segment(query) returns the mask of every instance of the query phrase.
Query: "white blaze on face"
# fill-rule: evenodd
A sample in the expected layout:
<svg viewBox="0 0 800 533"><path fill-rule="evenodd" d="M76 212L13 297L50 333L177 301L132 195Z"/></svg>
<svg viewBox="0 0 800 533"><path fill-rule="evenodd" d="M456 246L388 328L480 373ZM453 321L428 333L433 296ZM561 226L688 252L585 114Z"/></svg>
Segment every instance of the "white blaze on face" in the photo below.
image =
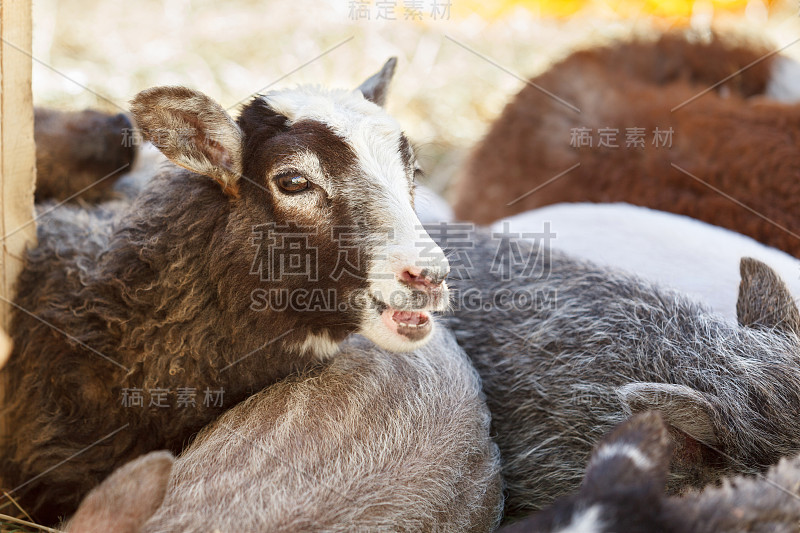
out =
<svg viewBox="0 0 800 533"><path fill-rule="evenodd" d="M443 252L426 231L412 207L410 186L399 158L395 158L386 168L381 177L374 180L381 181L381 193L383 197L373 205L372 220L379 220L382 227L381 236L385 238L377 244L370 269L370 278L373 296L399 310L414 310L414 302L410 300L408 287L399 281L405 270L415 274L427 271L443 278L449 270L449 264ZM396 154L400 135L385 144L394 145ZM443 310L446 306L446 301L442 300L432 310ZM373 176L378 173L376 169L368 172ZM376 161L362 161L363 166Z"/></svg>
<svg viewBox="0 0 800 533"><path fill-rule="evenodd" d="M443 252L424 229L411 204L411 187L400 151L401 129L398 123L380 107L368 101L357 91L329 90L316 87L301 87L294 89L269 93L264 97L272 109L288 118L290 123L302 120L313 120L323 123L349 144L356 155L363 186L359 189L364 195L363 206L370 223L381 227L371 228L374 244L370 252L373 259L369 267L370 296L377 309L367 313L361 333L385 348L396 351L407 351L422 345L429 339L434 324L426 311L446 309L448 300L446 285L442 284L435 298L420 306L419 299L408 286L400 281L406 271L416 275L426 271L434 277L443 279L449 271L449 265Z"/></svg>

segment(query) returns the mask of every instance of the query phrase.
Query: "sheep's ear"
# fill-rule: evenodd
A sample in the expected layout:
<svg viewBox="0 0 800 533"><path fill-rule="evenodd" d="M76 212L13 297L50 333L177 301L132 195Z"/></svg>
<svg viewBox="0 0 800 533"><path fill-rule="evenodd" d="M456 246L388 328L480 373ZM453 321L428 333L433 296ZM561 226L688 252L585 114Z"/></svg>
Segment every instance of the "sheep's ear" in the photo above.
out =
<svg viewBox="0 0 800 533"><path fill-rule="evenodd" d="M619 425L596 446L589 463L582 487L582 493L606 493L609 487L638 487L644 491L660 494L665 486L672 450L672 444L669 434L660 414L655 410L636 415Z"/></svg>
<svg viewBox="0 0 800 533"><path fill-rule="evenodd" d="M632 383L619 388L616 392L627 415L650 410L659 410L665 422L670 426L684 433L690 438L702 444L709 446L719 445L721 441L718 428L715 422L717 410L707 396L687 386L656 383Z"/></svg>
<svg viewBox="0 0 800 533"><path fill-rule="evenodd" d="M737 304L737 315L739 323L744 326L757 328L776 329L795 334L800 334L800 314L792 296L785 284L773 269L764 263L752 258L746 257L741 259L740 266L741 279Z"/></svg>
<svg viewBox="0 0 800 533"><path fill-rule="evenodd" d="M238 181L242 171L242 148L243 134L234 120L219 104L202 93L183 87L153 87L139 93L132 102L131 108L134 118L144 137L151 142L174 163L195 172L212 178L220 183L226 193L235 197L238 193Z"/></svg>
<svg viewBox="0 0 800 533"><path fill-rule="evenodd" d="M65 533L135 533L139 531L143 523L153 515L163 502L169 477L174 461L173 455L165 451L152 452L130 462L119 468L85 497L75 514L66 526Z"/></svg>
<svg viewBox="0 0 800 533"><path fill-rule="evenodd" d="M361 84L358 89L364 96L368 100L382 107L385 105L386 99L388 93L389 85L395 71L397 61L397 57L391 57L385 64L380 71L373 75Z"/></svg>

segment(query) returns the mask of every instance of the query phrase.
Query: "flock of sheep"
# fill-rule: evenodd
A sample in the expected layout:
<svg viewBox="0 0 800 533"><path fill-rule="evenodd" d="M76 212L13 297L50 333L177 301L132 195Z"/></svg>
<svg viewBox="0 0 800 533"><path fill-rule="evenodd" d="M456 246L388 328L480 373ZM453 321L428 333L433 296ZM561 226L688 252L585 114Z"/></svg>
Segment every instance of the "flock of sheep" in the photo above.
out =
<svg viewBox="0 0 800 533"><path fill-rule="evenodd" d="M505 109L457 177L454 211L414 181L420 172L413 146L383 107L395 66L394 58L354 91L307 87L271 91L248 102L235 118L205 94L183 87L157 87L138 93L128 116L38 110L36 114L38 245L29 251L17 287L2 409L11 430L0 442L0 486L37 520L73 532L328 531L679 532L788 532L800 529L800 243L795 191L800 189L800 157L794 135L800 115L800 66L767 46L726 37L672 33L576 52L527 84ZM157 171L142 164L144 151L119 142L119 132L134 127L168 159ZM137 171L119 181L98 178L130 163ZM84 201L63 203L88 187Z"/></svg>

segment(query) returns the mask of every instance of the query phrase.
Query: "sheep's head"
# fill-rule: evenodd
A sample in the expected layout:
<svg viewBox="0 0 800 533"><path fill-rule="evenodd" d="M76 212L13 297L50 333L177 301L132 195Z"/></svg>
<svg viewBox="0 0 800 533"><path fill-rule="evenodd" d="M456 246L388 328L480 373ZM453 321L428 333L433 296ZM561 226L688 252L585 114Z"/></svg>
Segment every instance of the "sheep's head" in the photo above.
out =
<svg viewBox="0 0 800 533"><path fill-rule="evenodd" d="M701 492L690 491L680 497L668 497L663 494L669 468L672 445L669 428L658 411L645 411L632 417L619 425L595 447L579 491L575 494L562 498L540 513L502 529L499 533L547 532L562 533L578 531L596 533L657 531L691 533L714 531L720 532L767 531L785 532L796 531L800 518L800 504L797 497L800 457L783 459L764 476L742 476L725 480L721 486L708 486Z"/></svg>
<svg viewBox="0 0 800 533"><path fill-rule="evenodd" d="M689 484L699 487L716 482L724 475L759 472L775 462L782 456L795 455L800 448L800 427L796 414L800 408L798 361L800 350L800 312L792 294L778 274L762 261L745 257L740 262L741 279L736 313L742 330L721 340L728 352L726 362L715 373L697 380L710 384L703 390L683 384L656 382L633 382L618 388L616 392L624 412L630 415L657 409L663 417L675 448L669 484L671 490L681 489ZM738 380L734 364L746 370Z"/></svg>
<svg viewBox="0 0 800 533"><path fill-rule="evenodd" d="M231 204L231 214L262 243L251 272L261 276L263 292L257 306L280 311L292 310L292 326L306 334L308 348L330 352L347 333L359 332L386 349L405 352L425 344L435 326L430 312L445 309L449 293L444 280L450 270L445 256L423 228L413 208L414 177L418 170L414 151L399 126L382 108L396 61L391 58L382 69L354 91L307 87L273 91L252 99L235 121L220 105L201 93L182 87L158 87L141 92L131 104L139 128L173 163L218 182L221 199ZM312 288L320 296L313 299Z"/></svg>
<svg viewBox="0 0 800 533"><path fill-rule="evenodd" d="M666 427L657 411L639 414L619 425L595 447L579 492L562 498L540 513L502 529L501 533L542 532L563 533L580 531L589 533L663 531L674 531L662 513L661 504L671 451L671 446Z"/></svg>

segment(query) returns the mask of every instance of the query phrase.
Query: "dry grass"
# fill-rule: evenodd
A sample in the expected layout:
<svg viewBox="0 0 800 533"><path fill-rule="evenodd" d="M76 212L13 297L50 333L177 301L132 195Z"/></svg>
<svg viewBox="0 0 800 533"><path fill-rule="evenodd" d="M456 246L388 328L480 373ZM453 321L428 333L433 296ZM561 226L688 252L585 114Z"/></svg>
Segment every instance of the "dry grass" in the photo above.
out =
<svg viewBox="0 0 800 533"><path fill-rule="evenodd" d="M39 533L43 532L48 533L56 533L60 531L58 530L37 525L27 520L23 520L7 515L0 514L0 533Z"/></svg>
<svg viewBox="0 0 800 533"><path fill-rule="evenodd" d="M8 492L2 491L4 504L0 505L0 533L19 533L42 532L56 532L57 530L38 525L34 521L31 517ZM6 515L5 512L13 513L17 516Z"/></svg>
<svg viewBox="0 0 800 533"><path fill-rule="evenodd" d="M437 190L444 189L465 150L479 138L510 96L521 88L521 80L459 46L455 41L469 47L521 77L534 75L576 47L633 33L687 24L706 29L710 24L766 33L780 46L800 34L800 22L792 2L773 2L768 10L761 0L672 0L664 2L621 0L507 0L496 2L453 0L449 20L434 20L429 13L432 0L424 0L423 21L403 20L405 0L397 0L396 21L376 20L377 8L371 0L371 20L352 20L350 12L351 0L295 0L288 2L245 0L155 0L91 2L87 0L38 0L34 4L34 56L95 92L91 93L38 63L34 69L34 94L36 103L73 108L90 106L113 109L115 105L123 107L140 89L159 84L184 84L206 92L228 107L278 80L277 87L307 82L353 87L394 54L401 60L388 107L423 149L424 162ZM349 37L349 42L295 72L297 68Z"/></svg>
<svg viewBox="0 0 800 533"><path fill-rule="evenodd" d="M36 104L76 109L90 106L110 110L121 108L141 89L160 84L184 84L204 91L227 107L270 85L284 86L307 82L352 87L381 66L390 55L401 59L388 107L420 147L434 189L445 190L463 155L523 83L518 77L533 76L576 47L605 42L616 37L688 24L705 31L711 26L768 35L779 47L800 36L800 22L795 1L766 3L761 0L673 0L667 1L507 0L496 2L453 0L449 20L433 20L429 13L432 0L424 0L423 21L404 21L404 0L397 0L396 21L375 20L376 5L370 4L371 20L351 20L349 0L293 0L289 2L246 0L140 0L136 1L40 0L34 1L34 96ZM0 533L36 531L0 519ZM308 62L346 39L350 40L315 61ZM800 58L800 43L785 52ZM480 58L462 46L468 47L489 59ZM518 76L499 69L493 61Z"/></svg>

